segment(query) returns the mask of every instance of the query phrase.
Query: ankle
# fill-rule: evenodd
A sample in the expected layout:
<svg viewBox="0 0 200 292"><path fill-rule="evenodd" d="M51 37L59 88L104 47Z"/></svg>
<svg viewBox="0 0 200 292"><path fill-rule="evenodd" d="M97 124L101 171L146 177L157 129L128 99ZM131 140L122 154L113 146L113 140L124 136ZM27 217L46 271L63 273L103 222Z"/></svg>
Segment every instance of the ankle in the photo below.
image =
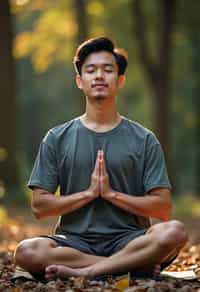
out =
<svg viewBox="0 0 200 292"><path fill-rule="evenodd" d="M88 266L90 267L80 268L82 269L77 269L77 270L81 275L82 276L83 276L90 279L94 277L95 275L94 270L92 266Z"/></svg>
<svg viewBox="0 0 200 292"><path fill-rule="evenodd" d="M94 266L91 266L87 268L87 277L90 278L95 278L93 277L97 276L96 270Z"/></svg>

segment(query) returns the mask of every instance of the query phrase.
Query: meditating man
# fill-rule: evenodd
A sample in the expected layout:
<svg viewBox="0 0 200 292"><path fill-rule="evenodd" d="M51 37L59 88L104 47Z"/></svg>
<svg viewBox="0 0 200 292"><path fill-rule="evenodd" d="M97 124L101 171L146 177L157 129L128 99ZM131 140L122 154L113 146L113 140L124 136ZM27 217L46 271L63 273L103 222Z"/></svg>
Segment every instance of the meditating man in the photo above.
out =
<svg viewBox="0 0 200 292"><path fill-rule="evenodd" d="M127 64L127 54L122 50L116 49L112 41L105 37L98 37L87 41L80 45L76 52L74 59L77 86L83 91L86 101L86 109L83 115L56 127L48 131L41 143L28 185L33 190L32 203L32 209L35 216L39 219L51 216L60 216L54 235L44 236L23 240L18 246L15 253L15 262L24 269L36 275L43 275L48 279L59 277L64 278L71 276L85 276L91 279L103 275L114 275L131 272L133 276L144 272L154 273L170 264L187 241L187 234L182 223L175 220L169 221L171 212L171 187L168 178L163 153L159 142L152 132L141 125L122 116L117 112L116 103L116 96L120 87L125 84L125 71ZM159 219L163 221L150 227L150 217ZM59 185L61 196L54 196Z"/></svg>

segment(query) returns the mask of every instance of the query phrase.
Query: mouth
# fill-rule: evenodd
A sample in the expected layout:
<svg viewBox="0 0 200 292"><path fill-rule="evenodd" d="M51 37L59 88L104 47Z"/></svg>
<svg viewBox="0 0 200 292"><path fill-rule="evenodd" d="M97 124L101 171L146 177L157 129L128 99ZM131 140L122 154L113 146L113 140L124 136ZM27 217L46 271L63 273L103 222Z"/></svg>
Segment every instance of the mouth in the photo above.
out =
<svg viewBox="0 0 200 292"><path fill-rule="evenodd" d="M96 83L98 84L93 84L92 87L93 88L99 89L100 90L105 88L108 87L107 84L101 83Z"/></svg>

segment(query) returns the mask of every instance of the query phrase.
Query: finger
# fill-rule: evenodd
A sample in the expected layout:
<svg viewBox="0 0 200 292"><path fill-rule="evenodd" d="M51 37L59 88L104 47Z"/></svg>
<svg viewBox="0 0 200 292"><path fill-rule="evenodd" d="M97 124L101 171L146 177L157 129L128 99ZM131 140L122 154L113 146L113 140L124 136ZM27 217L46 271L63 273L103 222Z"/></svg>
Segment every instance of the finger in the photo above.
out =
<svg viewBox="0 0 200 292"><path fill-rule="evenodd" d="M100 177L101 173L101 161L102 157L101 159L102 154L101 156L101 150L98 150L97 154L97 158L98 170L98 174Z"/></svg>
<svg viewBox="0 0 200 292"><path fill-rule="evenodd" d="M100 155L98 150L97 155L95 165L94 171L96 175L100 175L100 166L99 155Z"/></svg>
<svg viewBox="0 0 200 292"><path fill-rule="evenodd" d="M100 162L101 159L102 161L103 150L98 150L97 155L97 156Z"/></svg>
<svg viewBox="0 0 200 292"><path fill-rule="evenodd" d="M104 157L104 153L102 150L101 155L101 173L103 176L106 175L107 171L106 169L106 165Z"/></svg>

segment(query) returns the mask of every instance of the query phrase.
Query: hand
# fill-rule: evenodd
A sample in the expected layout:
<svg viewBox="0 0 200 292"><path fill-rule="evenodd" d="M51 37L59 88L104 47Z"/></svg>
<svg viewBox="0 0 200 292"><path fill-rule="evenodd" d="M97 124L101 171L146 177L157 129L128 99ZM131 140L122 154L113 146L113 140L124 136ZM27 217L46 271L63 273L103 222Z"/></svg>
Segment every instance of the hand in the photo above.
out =
<svg viewBox="0 0 200 292"><path fill-rule="evenodd" d="M114 193L110 186L109 177L108 173L107 172L104 156L104 153L101 149L98 153L99 166L100 170L100 174L99 178L100 184L100 196L105 199L109 199L113 197L114 195Z"/></svg>
<svg viewBox="0 0 200 292"><path fill-rule="evenodd" d="M91 176L91 182L89 187L87 191L87 192L89 195L90 196L94 198L94 199L100 195L100 151L98 151L95 164L95 167Z"/></svg>

